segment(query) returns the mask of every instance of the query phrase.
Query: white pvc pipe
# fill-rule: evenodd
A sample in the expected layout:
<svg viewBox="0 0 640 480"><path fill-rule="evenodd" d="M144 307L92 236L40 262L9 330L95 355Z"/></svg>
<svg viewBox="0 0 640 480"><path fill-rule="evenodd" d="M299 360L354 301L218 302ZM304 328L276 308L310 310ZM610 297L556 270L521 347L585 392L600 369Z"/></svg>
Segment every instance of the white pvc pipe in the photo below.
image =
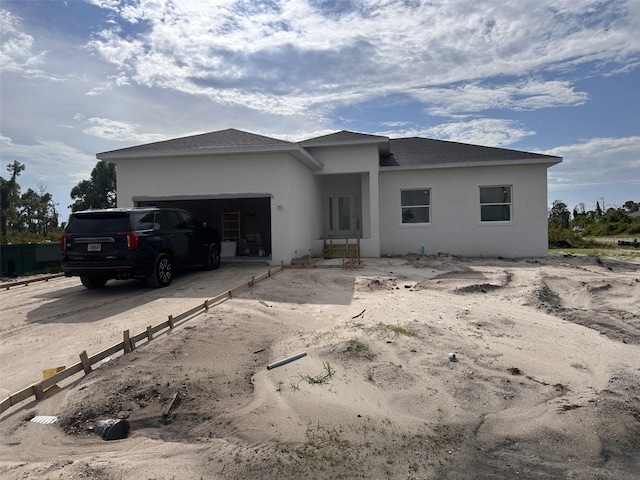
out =
<svg viewBox="0 0 640 480"><path fill-rule="evenodd" d="M307 352L302 352L295 355L289 357L267 365L267 370L268 370L281 366L299 359L307 355Z"/></svg>

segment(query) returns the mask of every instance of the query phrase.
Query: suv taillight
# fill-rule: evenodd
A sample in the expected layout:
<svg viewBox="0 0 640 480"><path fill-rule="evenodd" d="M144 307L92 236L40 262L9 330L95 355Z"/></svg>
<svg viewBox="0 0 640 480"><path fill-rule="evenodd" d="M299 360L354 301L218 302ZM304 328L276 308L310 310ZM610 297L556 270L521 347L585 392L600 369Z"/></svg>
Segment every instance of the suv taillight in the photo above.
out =
<svg viewBox="0 0 640 480"><path fill-rule="evenodd" d="M125 234L127 238L127 246L128 250L134 250L138 248L139 244L139 237L137 233L131 232L126 232Z"/></svg>
<svg viewBox="0 0 640 480"><path fill-rule="evenodd" d="M67 234L62 234L60 240L60 244L61 250L62 252L66 252L67 248Z"/></svg>

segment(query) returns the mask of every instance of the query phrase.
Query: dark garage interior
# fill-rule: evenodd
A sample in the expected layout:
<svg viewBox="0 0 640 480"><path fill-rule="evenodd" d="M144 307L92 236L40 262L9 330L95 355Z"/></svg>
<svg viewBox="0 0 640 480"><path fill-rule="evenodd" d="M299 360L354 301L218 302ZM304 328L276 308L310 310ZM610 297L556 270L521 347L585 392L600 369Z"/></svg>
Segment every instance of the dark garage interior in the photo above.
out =
<svg viewBox="0 0 640 480"><path fill-rule="evenodd" d="M250 257L271 257L271 225L270 196L260 197L222 198L196 199L165 199L140 200L135 202L136 206L157 206L182 208L209 226L217 229L223 242L235 242L235 252L231 243L223 243L223 256Z"/></svg>

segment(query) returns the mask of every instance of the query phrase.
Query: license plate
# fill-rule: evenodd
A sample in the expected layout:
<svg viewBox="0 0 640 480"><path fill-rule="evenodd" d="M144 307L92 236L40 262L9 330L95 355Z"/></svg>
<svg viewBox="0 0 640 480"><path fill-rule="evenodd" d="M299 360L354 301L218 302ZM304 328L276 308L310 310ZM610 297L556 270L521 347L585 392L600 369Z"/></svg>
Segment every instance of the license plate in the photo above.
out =
<svg viewBox="0 0 640 480"><path fill-rule="evenodd" d="M87 245L87 251L90 252L97 252L101 251L101 243L90 243L88 244Z"/></svg>

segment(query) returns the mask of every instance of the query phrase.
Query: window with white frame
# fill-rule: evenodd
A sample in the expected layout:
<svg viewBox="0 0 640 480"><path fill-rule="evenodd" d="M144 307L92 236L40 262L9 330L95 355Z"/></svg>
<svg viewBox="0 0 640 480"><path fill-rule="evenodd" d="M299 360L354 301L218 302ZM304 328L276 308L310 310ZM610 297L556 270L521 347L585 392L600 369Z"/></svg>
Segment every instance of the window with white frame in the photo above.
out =
<svg viewBox="0 0 640 480"><path fill-rule="evenodd" d="M430 196L430 189L426 189L411 189L401 190L401 204L402 224L421 224L430 223L430 209L431 205Z"/></svg>
<svg viewBox="0 0 640 480"><path fill-rule="evenodd" d="M512 211L512 187L509 185L504 185L500 186L480 186L480 198L481 222L507 222L511 221Z"/></svg>

